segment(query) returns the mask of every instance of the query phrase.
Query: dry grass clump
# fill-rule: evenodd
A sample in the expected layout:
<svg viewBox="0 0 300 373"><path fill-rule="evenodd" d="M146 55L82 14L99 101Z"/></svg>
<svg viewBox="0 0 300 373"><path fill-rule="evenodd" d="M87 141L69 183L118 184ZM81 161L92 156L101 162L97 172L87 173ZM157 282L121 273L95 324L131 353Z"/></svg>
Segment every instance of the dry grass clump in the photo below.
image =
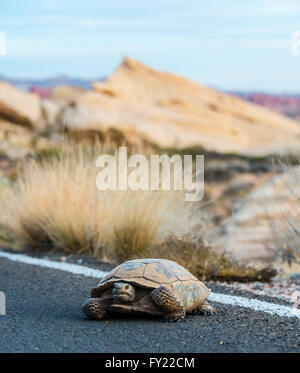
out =
<svg viewBox="0 0 300 373"><path fill-rule="evenodd" d="M177 193L173 192L159 191L153 192L138 191L128 193L122 197L118 205L118 209L116 212L118 220L113 229L112 239L108 241L108 245L111 249L110 253L110 258L116 262L121 262L128 259L141 257L144 251L151 250L153 245L159 243L168 233L176 231L182 231L187 223L188 216L185 212L184 204ZM130 206L130 215L128 212L128 206Z"/></svg>
<svg viewBox="0 0 300 373"><path fill-rule="evenodd" d="M160 244L155 246L151 251L146 254L149 257L158 257L173 260L186 268L201 280L209 280L232 281L247 282L256 281L269 282L276 274L276 270L269 268L265 268L259 269L247 266L246 264L235 262L224 254L219 254L210 247L205 245L201 239L195 240L187 235L182 236L181 238L171 235Z"/></svg>
<svg viewBox="0 0 300 373"><path fill-rule="evenodd" d="M277 253L283 262L287 262L290 266L293 264L300 264L300 168L299 164L300 158L295 158L291 160L288 158L276 157L277 166L282 173L280 188L281 194L277 193L279 197L277 197L277 207L280 212L280 219L276 219L278 216L269 216L270 222L273 229Z"/></svg>
<svg viewBox="0 0 300 373"><path fill-rule="evenodd" d="M144 257L160 257L175 260L203 280L251 281L255 280L268 281L274 273L270 269L258 270L235 263L224 255L217 254L200 240L196 241L186 234L191 226L191 219L195 219L195 210L191 216L191 204L185 202L185 191L133 191L129 189L124 191L99 191L96 186L96 178L99 170L96 166L96 159L102 154L112 154L118 160L118 152L113 148L109 148L98 145L89 146L71 144L59 149L54 149L53 154L30 158L15 181L0 182L0 239L12 247L20 249L27 248L38 251L59 250L69 254L88 254L99 259L116 263L129 259ZM197 234L201 234L201 228Z"/></svg>
<svg viewBox="0 0 300 373"><path fill-rule="evenodd" d="M14 246L20 248L28 248L40 251L58 249L68 253L86 253L103 260L121 261L133 256L138 257L141 253L162 240L165 235L185 227L187 216L182 192L176 191L99 191L96 186L96 177L100 170L96 168L96 160L101 154L114 153L117 158L117 151L110 149L106 149L100 146L89 147L79 146L62 151L58 156L41 160L30 160L15 183L7 183L0 186L0 225L14 234Z"/></svg>

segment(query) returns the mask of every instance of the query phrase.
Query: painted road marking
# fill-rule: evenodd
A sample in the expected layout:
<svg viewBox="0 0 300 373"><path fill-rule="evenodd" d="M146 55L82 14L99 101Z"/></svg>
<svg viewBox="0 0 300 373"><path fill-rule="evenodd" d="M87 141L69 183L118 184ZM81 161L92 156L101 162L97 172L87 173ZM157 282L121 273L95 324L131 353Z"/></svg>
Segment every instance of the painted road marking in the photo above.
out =
<svg viewBox="0 0 300 373"><path fill-rule="evenodd" d="M243 307L250 308L256 311L262 311L270 314L289 317L296 317L300 318L300 309L295 308L288 306L262 301L255 299L250 299L245 297L226 295L228 294L210 293L209 299L212 301L230 305Z"/></svg>
<svg viewBox="0 0 300 373"><path fill-rule="evenodd" d="M211 293L209 297L211 301L234 306L238 306L246 308L250 308L256 311L262 311L273 315L277 315L287 317L295 317L300 318L300 309L295 308L288 306L262 301L255 299L249 299L249 298L218 293ZM16 254L0 251L0 258L4 258L9 260L37 266L44 267L67 272L78 275L82 275L87 277L102 278L109 272L103 271L76 264L66 263L31 257L23 254Z"/></svg>
<svg viewBox="0 0 300 373"><path fill-rule="evenodd" d="M14 254L0 251L0 257L8 259L12 261L20 262L26 264L39 266L49 268L63 271L73 273L71 274L83 275L87 277L101 278L103 277L108 273L103 271L79 265L68 263L52 261L45 259L36 258L32 257L22 254Z"/></svg>

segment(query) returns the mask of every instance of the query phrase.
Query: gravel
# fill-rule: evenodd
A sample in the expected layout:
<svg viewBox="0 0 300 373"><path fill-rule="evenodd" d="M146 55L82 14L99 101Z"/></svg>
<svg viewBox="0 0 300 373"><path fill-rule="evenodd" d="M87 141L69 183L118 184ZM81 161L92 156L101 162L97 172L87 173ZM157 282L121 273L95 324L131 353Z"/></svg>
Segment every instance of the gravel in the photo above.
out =
<svg viewBox="0 0 300 373"><path fill-rule="evenodd" d="M292 274L289 278L281 280L275 280L270 283L257 282L249 283L241 283L235 282L230 284L222 282L209 282L209 284L215 285L219 285L225 289L232 289L243 292L247 292L251 294L266 297L276 298L279 300L284 301L295 306L300 308L300 275L296 274Z"/></svg>

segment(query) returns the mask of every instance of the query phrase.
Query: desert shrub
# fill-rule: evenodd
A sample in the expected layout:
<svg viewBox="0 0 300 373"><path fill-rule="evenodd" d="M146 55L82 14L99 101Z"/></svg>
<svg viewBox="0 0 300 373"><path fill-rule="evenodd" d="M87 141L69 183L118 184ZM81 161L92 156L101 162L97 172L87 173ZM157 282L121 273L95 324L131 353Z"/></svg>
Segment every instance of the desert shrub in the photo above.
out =
<svg viewBox="0 0 300 373"><path fill-rule="evenodd" d="M262 268L260 269L248 266L244 263L240 263L234 260L223 253L218 253L211 247L206 245L202 239L195 239L188 235L184 235L180 237L172 235L165 239L162 243L154 246L151 250L145 253L147 257L164 258L175 261L186 268L197 277L202 280L207 280L235 281L244 282L258 281L269 282L276 274L276 270L269 268Z"/></svg>
<svg viewBox="0 0 300 373"><path fill-rule="evenodd" d="M282 174L280 179L281 191L282 196L276 202L282 218L278 221L276 216L269 216L270 223L273 230L276 249L279 258L290 265L294 264L300 264L300 166L295 166L295 159L293 163L291 163L288 158L276 157L277 167L281 170Z"/></svg>
<svg viewBox="0 0 300 373"><path fill-rule="evenodd" d="M87 253L102 260L121 261L133 256L138 257L140 253L162 240L165 235L173 231L180 231L185 229L189 210L184 202L183 191L133 191L129 190L121 191L99 191L96 186L96 177L99 171L96 167L96 160L100 154L107 153L113 154L117 157L117 151L99 146L79 146L56 153L54 157L34 157L28 161L15 183L7 183L0 186L0 207L1 211L0 224L9 231L14 233L14 246L20 248L28 247L37 251L58 249L68 253Z"/></svg>
<svg viewBox="0 0 300 373"><path fill-rule="evenodd" d="M138 214L134 213L130 218L130 221L122 221L114 227L112 239L108 244L112 249L110 257L112 261L119 263L132 258L139 258L146 249L150 249L159 235L160 227L158 222L149 221L146 217L139 221Z"/></svg>
<svg viewBox="0 0 300 373"><path fill-rule="evenodd" d="M102 154L110 154L118 157L117 149L104 147L98 144L80 145L70 144L47 153L30 157L14 181L6 180L0 183L0 242L6 241L8 245L19 249L26 248L38 251L61 250L67 254L89 254L99 259L119 263L125 260L143 257L161 257L174 260L188 269L202 280L252 281L256 280L267 281L274 275L274 271L267 269L259 270L234 262L223 254L218 254L201 240L186 234L196 214L194 205L188 204L184 201L184 191L130 191L99 191L96 186L96 177L99 171L95 166L97 157ZM198 205L197 223L204 218ZM197 237L203 233L204 228L198 227Z"/></svg>

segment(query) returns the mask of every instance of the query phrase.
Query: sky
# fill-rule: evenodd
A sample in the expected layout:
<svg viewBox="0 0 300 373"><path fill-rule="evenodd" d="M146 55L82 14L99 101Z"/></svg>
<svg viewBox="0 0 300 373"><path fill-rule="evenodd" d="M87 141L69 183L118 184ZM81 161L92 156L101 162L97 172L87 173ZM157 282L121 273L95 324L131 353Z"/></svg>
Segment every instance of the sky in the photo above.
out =
<svg viewBox="0 0 300 373"><path fill-rule="evenodd" d="M300 55L292 52L292 34L300 30L300 0L153 0L149 1L131 0L0 0L0 31L6 35L7 56L0 55L0 75L16 78L44 78L59 75L92 79L110 75L126 55L138 60L156 69L181 75L205 85L225 90L256 91L283 93L300 93Z"/></svg>

